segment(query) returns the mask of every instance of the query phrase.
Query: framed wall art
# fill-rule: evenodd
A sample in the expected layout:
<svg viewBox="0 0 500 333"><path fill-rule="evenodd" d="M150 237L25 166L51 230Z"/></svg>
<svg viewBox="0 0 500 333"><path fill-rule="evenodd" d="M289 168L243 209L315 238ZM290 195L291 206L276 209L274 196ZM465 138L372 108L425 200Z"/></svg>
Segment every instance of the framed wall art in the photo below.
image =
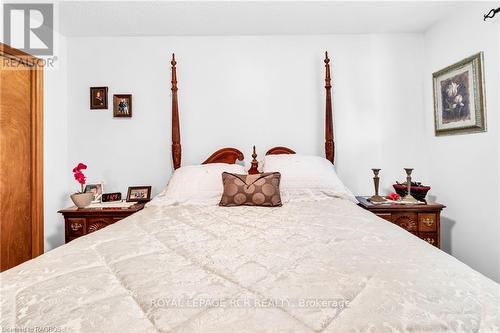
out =
<svg viewBox="0 0 500 333"><path fill-rule="evenodd" d="M90 109L107 109L108 107L108 87L90 87Z"/></svg>
<svg viewBox="0 0 500 333"><path fill-rule="evenodd" d="M482 132L486 130L486 115L484 89L483 53L481 52L445 68L433 74L434 106L435 130L436 136L456 134L463 134L477 132Z"/></svg>
<svg viewBox="0 0 500 333"><path fill-rule="evenodd" d="M132 95L130 94L117 94L113 95L113 117L132 117Z"/></svg>

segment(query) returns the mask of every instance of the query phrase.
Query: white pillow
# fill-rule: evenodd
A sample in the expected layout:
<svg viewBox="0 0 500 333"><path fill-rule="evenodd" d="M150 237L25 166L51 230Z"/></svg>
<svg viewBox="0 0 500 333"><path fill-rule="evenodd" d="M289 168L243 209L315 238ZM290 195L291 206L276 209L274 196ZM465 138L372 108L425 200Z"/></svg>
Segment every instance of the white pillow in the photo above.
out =
<svg viewBox="0 0 500 333"><path fill-rule="evenodd" d="M333 197L338 197L350 200L357 203L357 201L352 193L342 182L337 175L331 162L319 156L311 156L295 154L282 154L278 155L269 155L265 157L264 163L263 172L281 172L281 180L280 187L283 201L311 201L320 200Z"/></svg>
<svg viewBox="0 0 500 333"><path fill-rule="evenodd" d="M246 174L245 168L242 165L221 163L212 163L203 165L185 166L175 170L165 190L156 196L147 206L178 205L217 205L222 197L223 190L222 173L225 172L240 174Z"/></svg>

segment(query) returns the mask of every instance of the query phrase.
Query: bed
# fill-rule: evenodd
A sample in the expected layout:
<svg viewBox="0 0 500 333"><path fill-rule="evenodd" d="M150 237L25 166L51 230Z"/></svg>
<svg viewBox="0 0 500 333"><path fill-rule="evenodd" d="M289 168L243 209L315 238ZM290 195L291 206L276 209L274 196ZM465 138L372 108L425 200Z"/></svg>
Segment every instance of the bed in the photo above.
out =
<svg viewBox="0 0 500 333"><path fill-rule="evenodd" d="M316 200L290 201L279 207L221 207L214 205L167 205L160 195L145 209L117 223L69 243L1 274L1 326L3 331L21 330L67 332L360 332L404 331L425 332L496 332L500 330L499 313L499 285L457 260L400 228L358 207L353 201L341 196ZM182 170L177 95L176 61L172 59L172 152L175 169ZM329 74L329 65L326 61L327 94L325 155L331 163L334 159ZM232 164L245 158L237 148L223 148L210 156L204 163ZM290 148L276 147L268 151L269 156L294 154ZM257 166L254 155L252 167Z"/></svg>

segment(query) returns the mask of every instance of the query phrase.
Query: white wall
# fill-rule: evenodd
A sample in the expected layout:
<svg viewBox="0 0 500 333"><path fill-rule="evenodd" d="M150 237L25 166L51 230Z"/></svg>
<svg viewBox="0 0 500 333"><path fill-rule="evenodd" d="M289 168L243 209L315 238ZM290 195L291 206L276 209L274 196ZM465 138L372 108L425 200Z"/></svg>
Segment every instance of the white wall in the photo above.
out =
<svg viewBox="0 0 500 333"><path fill-rule="evenodd" d="M425 33L425 113L425 135L427 139L425 152L428 156L429 164L429 179L433 187L432 195L448 206L444 211L442 221L442 245L444 249L462 261L491 278L500 281L500 218L499 153L500 149L499 138L500 120L498 116L500 83L499 22L498 18L485 22L480 19L485 11L499 4L495 2L488 4L470 4L467 10L450 16L448 20L440 22ZM439 137L434 137L434 130L432 90L432 73L480 51L484 52L486 106L488 131L484 133Z"/></svg>
<svg viewBox="0 0 500 333"><path fill-rule="evenodd" d="M44 245L46 251L58 246L64 244L64 220L57 211L69 205L69 176L70 171L68 163L67 96L67 52L66 37L55 33L57 47L55 53L57 60L54 67L45 69L44 76L44 228L45 240Z"/></svg>
<svg viewBox="0 0 500 333"><path fill-rule="evenodd" d="M69 38L68 43L68 79L69 160L71 165L81 161L88 164L89 180L104 180L106 191L124 191L131 185L152 184L155 194L164 187L171 172L170 141L170 56L173 51L177 54L183 159L183 164L195 164L204 160L210 153L223 146L233 146L242 150L250 162L251 148L255 143L261 156L269 147L284 144L302 153L323 154L324 130L324 75L323 52L328 49L333 62L334 108L338 171L355 193L372 193L371 167L381 167L384 187L403 177L403 166L416 166L416 177L424 175L422 159L412 152L418 145L418 126L422 126L421 112L422 106L422 90L421 61L423 39L421 35L406 34L402 35L355 35L268 37L193 37ZM129 119L113 119L112 114L112 96L116 93L133 93L133 117ZM110 110L88 110L89 86L109 86ZM405 142L401 142L401 122L407 123L410 129L404 134Z"/></svg>

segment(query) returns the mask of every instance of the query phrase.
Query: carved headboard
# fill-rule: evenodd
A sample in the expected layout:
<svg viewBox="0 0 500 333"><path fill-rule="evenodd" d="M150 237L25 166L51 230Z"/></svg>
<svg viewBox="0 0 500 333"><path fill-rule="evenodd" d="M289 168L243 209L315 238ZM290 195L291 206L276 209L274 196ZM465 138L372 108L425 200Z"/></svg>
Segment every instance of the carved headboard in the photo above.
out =
<svg viewBox="0 0 500 333"><path fill-rule="evenodd" d="M180 140L180 136L179 113L177 91L178 92L175 54L172 54L172 58L171 62L172 68L171 74L172 106L171 110L172 114L172 157L174 170L181 166L182 150ZM334 164L334 138L333 131L332 108L330 61L327 51L325 54L325 85L326 95L325 118L325 141L324 145L326 158ZM239 149L229 147L220 149L209 156L202 164L213 163L225 163L234 164L238 160L242 161L245 157ZM269 149L265 155L286 154L295 154L295 151L286 147L279 146ZM256 156L254 145L253 150L251 166L249 173L258 173Z"/></svg>

